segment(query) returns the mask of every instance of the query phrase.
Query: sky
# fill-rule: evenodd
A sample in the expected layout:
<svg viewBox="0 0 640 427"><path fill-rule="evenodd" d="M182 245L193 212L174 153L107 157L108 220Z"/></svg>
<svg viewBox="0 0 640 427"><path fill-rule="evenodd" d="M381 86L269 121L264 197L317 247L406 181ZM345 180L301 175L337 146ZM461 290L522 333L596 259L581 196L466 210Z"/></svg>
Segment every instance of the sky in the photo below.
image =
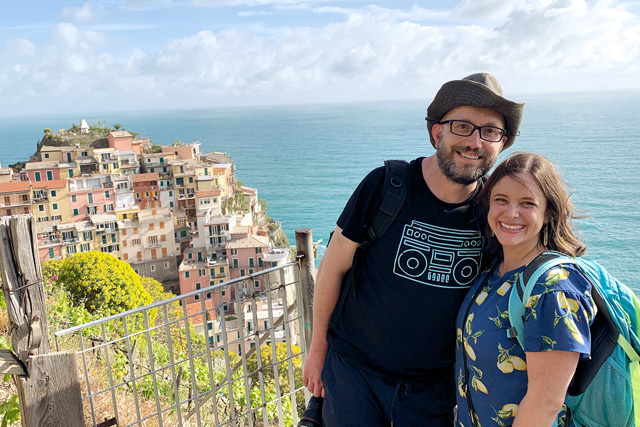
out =
<svg viewBox="0 0 640 427"><path fill-rule="evenodd" d="M116 0L100 1L44 0L2 0L0 19L0 116L48 113L191 109L255 105L273 105L431 98L443 83L480 71L494 73L506 94L640 88L640 0L461 0L406 1L402 0Z"/></svg>

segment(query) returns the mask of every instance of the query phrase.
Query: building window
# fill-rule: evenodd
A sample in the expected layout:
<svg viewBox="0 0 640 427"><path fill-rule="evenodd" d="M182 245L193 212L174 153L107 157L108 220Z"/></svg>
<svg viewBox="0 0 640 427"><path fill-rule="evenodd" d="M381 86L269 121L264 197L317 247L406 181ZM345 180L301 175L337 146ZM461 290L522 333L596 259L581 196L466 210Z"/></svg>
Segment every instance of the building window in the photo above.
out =
<svg viewBox="0 0 640 427"><path fill-rule="evenodd" d="M256 289L260 287L260 283L257 279L255 282L254 280L254 286Z"/></svg>
<svg viewBox="0 0 640 427"><path fill-rule="evenodd" d="M83 243L80 248L81 252L86 252L90 251L90 244L88 243Z"/></svg>
<svg viewBox="0 0 640 427"><path fill-rule="evenodd" d="M52 209L55 211L59 210L58 209L58 203L53 203L52 205Z"/></svg>
<svg viewBox="0 0 640 427"><path fill-rule="evenodd" d="M185 271L185 278L189 278L190 276L189 271Z"/></svg>
<svg viewBox="0 0 640 427"><path fill-rule="evenodd" d="M107 239L106 235L103 235L102 238L102 244L107 244Z"/></svg>
<svg viewBox="0 0 640 427"><path fill-rule="evenodd" d="M49 153L45 153L44 156L45 159L49 159L50 156Z"/></svg>
<svg viewBox="0 0 640 427"><path fill-rule="evenodd" d="M73 169L68 169L68 177L71 178L74 176L74 172Z"/></svg>
<svg viewBox="0 0 640 427"><path fill-rule="evenodd" d="M253 257L251 257L247 260L249 260L249 267L254 267L254 262L255 262Z"/></svg>
<svg viewBox="0 0 640 427"><path fill-rule="evenodd" d="M168 262L164 262L164 269L169 269L170 267L170 263Z"/></svg>
<svg viewBox="0 0 640 427"><path fill-rule="evenodd" d="M79 215L79 212L77 208L74 208L73 211L73 216L75 216Z"/></svg>
<svg viewBox="0 0 640 427"><path fill-rule="evenodd" d="M140 240L138 239L133 239L133 245L140 245Z"/></svg>
<svg viewBox="0 0 640 427"><path fill-rule="evenodd" d="M231 255L236 255L238 254L238 250L236 249L231 249Z"/></svg>
<svg viewBox="0 0 640 427"><path fill-rule="evenodd" d="M53 248L50 248L48 251L49 257L50 259L54 258L54 252Z"/></svg>
<svg viewBox="0 0 640 427"><path fill-rule="evenodd" d="M40 212L44 212L45 210L44 205L40 204L39 206L38 204L38 211Z"/></svg>
<svg viewBox="0 0 640 427"><path fill-rule="evenodd" d="M88 193L87 195L88 199L88 203L91 204L95 203L94 202L93 195L92 193Z"/></svg>
<svg viewBox="0 0 640 427"><path fill-rule="evenodd" d="M71 201L75 203L76 201L77 203L77 197L76 195L72 195L71 197Z"/></svg>
<svg viewBox="0 0 640 427"><path fill-rule="evenodd" d="M53 180L53 175L52 171L46 171L47 179L49 181Z"/></svg>
<svg viewBox="0 0 640 427"><path fill-rule="evenodd" d="M255 253L258 254L262 253L262 249L261 247L257 247L256 249L255 247Z"/></svg>
<svg viewBox="0 0 640 427"><path fill-rule="evenodd" d="M244 276L245 274L245 269L241 269L240 272L240 276Z"/></svg>
<svg viewBox="0 0 640 427"><path fill-rule="evenodd" d="M206 274L206 269L200 269L199 272L199 276L205 276Z"/></svg>
<svg viewBox="0 0 640 427"><path fill-rule="evenodd" d="M263 267L263 260L262 258L258 258L258 265L259 267Z"/></svg>
<svg viewBox="0 0 640 427"><path fill-rule="evenodd" d="M57 191L55 190L51 190L50 193L51 197L57 197Z"/></svg>
<svg viewBox="0 0 640 427"><path fill-rule="evenodd" d="M156 270L156 266L154 265L150 265L150 270L151 272L155 272Z"/></svg>
<svg viewBox="0 0 640 427"><path fill-rule="evenodd" d="M37 171L34 174L35 180L36 182L40 182L41 180L41 173Z"/></svg>
<svg viewBox="0 0 640 427"><path fill-rule="evenodd" d="M62 219L61 215L53 215L52 218L52 220L60 220ZM24 212L27 213L29 212Z"/></svg>
<svg viewBox="0 0 640 427"><path fill-rule="evenodd" d="M233 268L238 268L238 259L233 259Z"/></svg>
<svg viewBox="0 0 640 427"><path fill-rule="evenodd" d="M90 231L83 233L83 237L85 241L92 240L92 232Z"/></svg>
<svg viewBox="0 0 640 427"><path fill-rule="evenodd" d="M110 193L109 191L105 191L105 198L110 198Z"/></svg>

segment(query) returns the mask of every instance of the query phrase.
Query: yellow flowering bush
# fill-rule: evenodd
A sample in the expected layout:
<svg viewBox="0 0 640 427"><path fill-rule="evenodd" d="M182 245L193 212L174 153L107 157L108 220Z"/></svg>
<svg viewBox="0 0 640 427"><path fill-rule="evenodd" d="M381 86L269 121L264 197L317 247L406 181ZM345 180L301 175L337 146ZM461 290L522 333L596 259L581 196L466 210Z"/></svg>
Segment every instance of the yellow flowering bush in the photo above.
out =
<svg viewBox="0 0 640 427"><path fill-rule="evenodd" d="M98 313L104 316L108 316L152 303L152 298L142 285L140 277L135 272L130 265L108 254L96 251L91 251L84 253L79 253L63 261L59 269L58 282L63 284L67 289L76 303L81 304L91 313Z"/></svg>

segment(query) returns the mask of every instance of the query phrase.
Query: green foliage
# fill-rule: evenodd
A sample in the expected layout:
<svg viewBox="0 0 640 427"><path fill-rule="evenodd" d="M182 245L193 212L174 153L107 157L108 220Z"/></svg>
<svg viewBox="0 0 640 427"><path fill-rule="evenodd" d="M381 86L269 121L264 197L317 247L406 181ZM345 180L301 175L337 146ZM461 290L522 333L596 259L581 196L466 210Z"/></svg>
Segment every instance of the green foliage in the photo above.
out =
<svg viewBox="0 0 640 427"><path fill-rule="evenodd" d="M51 129L50 128L46 128L43 130L45 134L47 134L51 133Z"/></svg>
<svg viewBox="0 0 640 427"><path fill-rule="evenodd" d="M0 426L3 427L14 425L19 422L21 417L20 412L18 399L18 395L16 394L1 404L0 405L0 416L2 416L2 422Z"/></svg>
<svg viewBox="0 0 640 427"><path fill-rule="evenodd" d="M265 212L268 210L268 203L266 200L262 199L258 199L258 202L262 211Z"/></svg>
<svg viewBox="0 0 640 427"><path fill-rule="evenodd" d="M118 123L112 125L115 130L118 131L121 129L122 125Z"/></svg>
<svg viewBox="0 0 640 427"><path fill-rule="evenodd" d="M89 312L108 316L152 303L152 298L142 285L141 279L127 263L105 253L94 251L79 253L63 261L58 278L58 283L63 283L75 302L83 305Z"/></svg>
<svg viewBox="0 0 640 427"><path fill-rule="evenodd" d="M151 146L150 152L153 153L158 153L162 152L162 146L160 145L155 144Z"/></svg>
<svg viewBox="0 0 640 427"><path fill-rule="evenodd" d="M286 343L278 343L276 346L276 364L273 363L273 353L271 345L262 346L260 351L261 359L261 365L263 369L263 377L266 384L270 384L275 396L275 373L274 366L277 366L279 383L282 395L288 394L290 391L288 364L289 362ZM247 359L247 369L252 379L252 383L257 384L259 379L258 374L257 354L255 353ZM303 373L301 357L298 356L291 359L294 374L295 384L302 384L302 377ZM304 411L304 396L300 392L300 396L296 395L299 412ZM292 345L291 350L292 354L299 354L301 351L300 347Z"/></svg>

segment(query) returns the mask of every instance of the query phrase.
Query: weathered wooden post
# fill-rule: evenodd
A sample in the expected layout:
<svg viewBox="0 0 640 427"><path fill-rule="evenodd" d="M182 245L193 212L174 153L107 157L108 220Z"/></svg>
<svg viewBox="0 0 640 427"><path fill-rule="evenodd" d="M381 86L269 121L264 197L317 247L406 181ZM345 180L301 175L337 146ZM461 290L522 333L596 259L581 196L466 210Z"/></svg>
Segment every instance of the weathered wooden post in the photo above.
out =
<svg viewBox="0 0 640 427"><path fill-rule="evenodd" d="M17 385L22 423L24 427L58 426L77 427L84 426L82 407L82 400L75 353L71 352L50 353L50 346L48 338L47 312L41 268L38 254L36 224L34 217L30 214L0 218L0 267L2 271L2 286L6 302L13 350L25 370L24 375L15 375L14 379Z"/></svg>
<svg viewBox="0 0 640 427"><path fill-rule="evenodd" d="M311 333L313 325L312 306L313 308L313 296L315 285L316 274L314 249L311 229L307 228L302 228L295 231L297 253L301 267L300 274L302 301L302 314L304 323L305 351L308 354L311 342Z"/></svg>

